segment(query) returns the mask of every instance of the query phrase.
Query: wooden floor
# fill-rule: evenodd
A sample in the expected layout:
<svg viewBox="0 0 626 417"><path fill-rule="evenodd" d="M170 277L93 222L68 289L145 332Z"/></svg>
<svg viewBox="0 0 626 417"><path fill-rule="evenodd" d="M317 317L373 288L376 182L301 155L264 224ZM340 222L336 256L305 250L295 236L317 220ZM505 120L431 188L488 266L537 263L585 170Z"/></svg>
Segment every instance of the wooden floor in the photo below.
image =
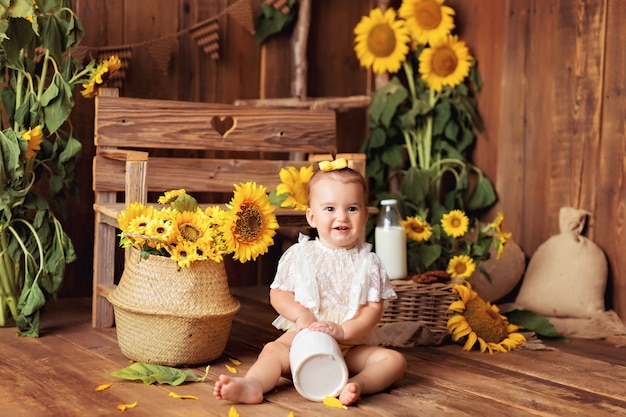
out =
<svg viewBox="0 0 626 417"><path fill-rule="evenodd" d="M266 395L264 403L259 405L235 405L240 417L287 417L291 410L296 417L341 416L442 416L455 415L478 416L591 416L626 415L626 348L604 341L575 340L570 343L552 342L557 351L520 350L510 353L493 355L462 351L460 345L448 344L437 347L420 347L402 349L409 361L408 373L386 392L365 397L347 410L331 408L302 399L288 381ZM138 402L137 407L124 412L130 416L214 416L227 417L232 404L214 399L211 390L217 375L227 372L228 357L240 359L239 373L244 375L264 343L274 338L277 333L270 325L275 314L265 301L267 297L266 289L236 288L232 291L242 303L242 310L236 315L226 352L211 365L209 377L205 383L188 383L175 387L167 385L151 385L114 378L108 373L126 366L130 363L121 353L116 342L115 329L92 329L90 323L90 299L65 299L49 303L42 318L41 337L37 339L17 337L13 328L0 328L0 415L13 417L32 416L118 416L117 404ZM198 400L182 400L167 396L171 392L198 396ZM96 393L95 387L110 382L114 385L107 390ZM203 374L204 366L193 369L198 376Z"/></svg>

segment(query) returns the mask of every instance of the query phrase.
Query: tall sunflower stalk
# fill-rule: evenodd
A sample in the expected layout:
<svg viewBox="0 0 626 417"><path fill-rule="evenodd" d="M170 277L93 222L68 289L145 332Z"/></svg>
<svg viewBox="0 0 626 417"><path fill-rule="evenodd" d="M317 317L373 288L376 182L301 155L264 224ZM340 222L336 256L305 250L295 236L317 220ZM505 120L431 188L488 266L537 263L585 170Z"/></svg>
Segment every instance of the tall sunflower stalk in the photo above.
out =
<svg viewBox="0 0 626 417"><path fill-rule="evenodd" d="M482 131L482 122L473 96L482 86L476 62L463 41L453 34L455 12L441 0L404 0L397 12L392 7L386 10L374 9L356 25L354 48L361 65L378 74L391 73L392 79L373 93L369 107L370 121L370 133L362 149L368 156L368 176L372 181L373 194L382 199L392 196L402 201L401 208L406 216L417 214L436 224L446 212L458 208L474 218L495 203L496 197L493 187L481 170L470 163L470 155L475 139L474 130Z"/></svg>
<svg viewBox="0 0 626 417"><path fill-rule="evenodd" d="M70 1L13 0L0 3L0 93L4 115L0 135L0 271L0 326L16 325L20 335L35 337L39 336L39 316L47 300L56 296L61 286L66 266L77 258L72 243L57 217L57 213L63 215L66 194L76 195L75 166L82 147L71 126L69 117L74 105L73 95L77 85L89 81L96 66L92 61L85 66L72 55L72 51L80 42L84 33L80 22L70 7Z"/></svg>

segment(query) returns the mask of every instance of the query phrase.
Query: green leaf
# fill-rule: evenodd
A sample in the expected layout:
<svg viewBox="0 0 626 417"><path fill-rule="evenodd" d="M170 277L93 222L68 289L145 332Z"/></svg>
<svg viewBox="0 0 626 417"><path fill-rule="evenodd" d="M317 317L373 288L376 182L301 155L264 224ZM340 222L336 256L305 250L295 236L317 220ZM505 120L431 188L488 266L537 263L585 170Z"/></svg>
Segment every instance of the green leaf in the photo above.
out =
<svg viewBox="0 0 626 417"><path fill-rule="evenodd" d="M69 117L74 105L72 94L72 89L60 73L56 73L53 77L52 83L46 90L42 96L41 102L44 107L44 111L46 124L46 128L52 133L56 131L65 121Z"/></svg>
<svg viewBox="0 0 626 417"><path fill-rule="evenodd" d="M422 245L417 248L416 252L424 266L424 270L425 269L429 268L433 263L437 261L441 255L441 245L432 245L428 246L426 245Z"/></svg>
<svg viewBox="0 0 626 417"><path fill-rule="evenodd" d="M3 132L0 132L0 184L7 184L16 177L21 170L21 165L19 159L20 155L19 138L17 138L17 134L12 130L7 130ZM4 199L4 192L2 196Z"/></svg>
<svg viewBox="0 0 626 417"><path fill-rule="evenodd" d="M62 62L62 54L65 50L65 46L67 43L65 35L66 31L65 27L66 23L60 19L57 15L49 14L45 18L40 20L41 31L41 35L40 39L44 47L46 48L57 63Z"/></svg>
<svg viewBox="0 0 626 417"><path fill-rule="evenodd" d="M477 211L492 206L497 200L497 196L494 188L491 182L479 171L477 182L468 202L468 210Z"/></svg>
<svg viewBox="0 0 626 417"><path fill-rule="evenodd" d="M280 195L280 196L276 194L276 190L274 188L268 195L269 202L274 205L280 207L281 204L287 199L289 195L286 193Z"/></svg>
<svg viewBox="0 0 626 417"><path fill-rule="evenodd" d="M195 212L198 207L198 203L196 199L188 194L185 193L180 195L174 200L170 203L174 209L180 212L188 211L191 212Z"/></svg>
<svg viewBox="0 0 626 417"><path fill-rule="evenodd" d="M368 109L370 113L370 121L381 124L386 127L389 127L399 105L407 99L408 95L408 91L401 83L397 77L393 77L391 81L384 86L375 91L372 96Z"/></svg>
<svg viewBox="0 0 626 417"><path fill-rule="evenodd" d="M176 386L188 381L193 382L203 382L206 377L202 378L196 376L192 370L184 370L160 365L141 363L138 362L120 370L111 372L110 375L120 378L130 380L141 380L146 384L151 384L155 383L166 384Z"/></svg>
<svg viewBox="0 0 626 417"><path fill-rule="evenodd" d="M296 19L297 13L296 0L288 0L289 13L285 14L268 3L261 3L261 12L255 24L255 39L260 44L264 43L269 36L285 31L291 30Z"/></svg>
<svg viewBox="0 0 626 417"><path fill-rule="evenodd" d="M415 167L410 167L405 173L404 179L401 186L402 193L406 195L408 199L420 206L424 203L428 194L430 186L430 179L433 173L429 170L426 170Z"/></svg>
<svg viewBox="0 0 626 417"><path fill-rule="evenodd" d="M384 128L377 127L370 131L370 133L364 146L364 149L368 149L381 148L385 146L386 140L386 134Z"/></svg>
<svg viewBox="0 0 626 417"><path fill-rule="evenodd" d="M526 330L535 332L537 335L552 338L567 339L561 335L547 318L532 311L515 309L509 312L503 313L508 318L509 322L518 326Z"/></svg>
<svg viewBox="0 0 626 417"><path fill-rule="evenodd" d="M6 35L8 39L3 40L2 44L8 63L19 66L20 51L26 47L32 40L34 34L31 23L25 19L21 19L9 19Z"/></svg>
<svg viewBox="0 0 626 417"><path fill-rule="evenodd" d="M11 5L8 10L9 16L15 18L24 18L28 16L32 16L34 13L33 4L31 0L14 0L10 1Z"/></svg>

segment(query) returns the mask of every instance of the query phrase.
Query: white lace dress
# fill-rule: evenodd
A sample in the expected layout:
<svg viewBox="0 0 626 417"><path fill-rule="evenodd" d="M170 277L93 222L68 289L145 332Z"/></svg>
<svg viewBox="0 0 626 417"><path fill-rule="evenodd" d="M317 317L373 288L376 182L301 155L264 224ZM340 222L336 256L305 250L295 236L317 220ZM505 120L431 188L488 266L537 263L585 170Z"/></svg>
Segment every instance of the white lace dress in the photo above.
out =
<svg viewBox="0 0 626 417"><path fill-rule="evenodd" d="M361 248L345 249L335 249L327 247L319 239L311 240L308 236L300 235L299 242L290 247L280 259L275 278L269 288L293 292L295 300L310 310L319 321L330 321L340 324L354 317L360 307L368 302L374 302L397 298L394 290L378 256L371 251L372 245L366 242ZM287 330L295 330L295 323L279 315L272 324L278 329Z"/></svg>

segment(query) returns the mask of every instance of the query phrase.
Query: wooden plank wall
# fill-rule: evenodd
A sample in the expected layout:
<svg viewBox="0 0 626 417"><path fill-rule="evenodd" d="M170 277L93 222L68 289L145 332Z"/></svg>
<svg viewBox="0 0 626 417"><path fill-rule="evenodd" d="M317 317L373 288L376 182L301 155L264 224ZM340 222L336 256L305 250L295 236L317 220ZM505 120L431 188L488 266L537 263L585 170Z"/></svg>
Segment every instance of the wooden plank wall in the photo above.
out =
<svg viewBox="0 0 626 417"><path fill-rule="evenodd" d="M624 229L626 186L624 181L626 113L624 76L626 29L618 24L626 19L626 4L621 0L446 0L456 11L458 32L477 59L485 83L478 104L487 129L480 135L474 157L477 164L495 183L501 200L493 210L505 212L505 225L529 257L545 239L558 232L558 213L560 206L575 206L591 212L585 235L599 244L606 253L611 267L607 306L614 309L626 320L626 265L621 253L626 244ZM290 38L285 33L274 37L260 47L249 32L228 16L221 17L220 60L214 61L197 46L186 31L191 25L222 12L236 0L109 0L73 0L86 32L83 45L96 46L140 43L182 31L172 49L162 57L168 62L164 73L145 48L134 48L130 70L121 93L126 96L229 103L240 98L290 97ZM359 66L352 50L354 25L374 5L374 0L314 0L308 47L309 69L308 95L312 97L361 95L370 93L370 77ZM81 167L81 203L77 205L68 230L79 247L80 260L69 268L65 294L90 292L91 258L91 227L90 154L92 102L78 98L73 120L86 148ZM339 114L338 131L340 146L344 151L357 150L366 134L366 113L361 110ZM262 0L250 0L256 18Z"/></svg>

